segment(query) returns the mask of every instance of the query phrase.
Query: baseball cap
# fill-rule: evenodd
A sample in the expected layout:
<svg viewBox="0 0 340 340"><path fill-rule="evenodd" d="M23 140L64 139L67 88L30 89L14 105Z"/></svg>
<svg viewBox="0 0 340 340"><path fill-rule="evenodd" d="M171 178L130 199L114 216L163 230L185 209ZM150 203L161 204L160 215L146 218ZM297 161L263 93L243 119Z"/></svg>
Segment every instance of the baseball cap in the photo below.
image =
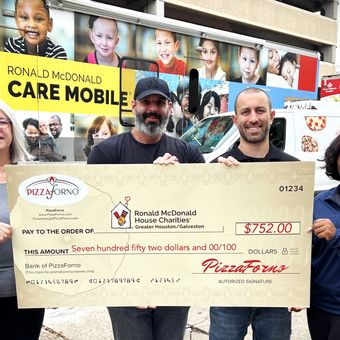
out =
<svg viewBox="0 0 340 340"><path fill-rule="evenodd" d="M170 93L168 85L165 81L159 78L155 77L147 77L140 79L136 85L134 95L134 99L136 100L140 100L150 95L158 94L164 97L168 100L171 101L170 97Z"/></svg>

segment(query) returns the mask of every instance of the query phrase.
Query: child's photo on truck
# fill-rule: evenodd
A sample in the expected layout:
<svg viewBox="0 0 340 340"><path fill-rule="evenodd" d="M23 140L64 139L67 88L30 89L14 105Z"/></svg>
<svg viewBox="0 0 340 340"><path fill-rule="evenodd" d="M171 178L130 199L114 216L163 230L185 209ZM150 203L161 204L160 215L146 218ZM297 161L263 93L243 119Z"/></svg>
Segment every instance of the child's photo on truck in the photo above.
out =
<svg viewBox="0 0 340 340"><path fill-rule="evenodd" d="M46 0L15 0L15 22L20 35L19 37L10 37L6 40L4 48L6 52L25 54L36 55L52 58L67 59L66 52L62 46L54 43L47 35L53 30L53 19L50 15L50 11Z"/></svg>

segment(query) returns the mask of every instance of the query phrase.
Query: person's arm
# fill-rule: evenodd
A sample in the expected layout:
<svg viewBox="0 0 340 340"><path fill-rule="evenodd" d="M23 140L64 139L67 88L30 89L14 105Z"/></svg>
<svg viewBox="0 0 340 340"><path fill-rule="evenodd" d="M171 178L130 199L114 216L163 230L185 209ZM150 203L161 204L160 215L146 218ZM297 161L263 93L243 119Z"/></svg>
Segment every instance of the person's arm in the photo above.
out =
<svg viewBox="0 0 340 340"><path fill-rule="evenodd" d="M9 224L1 222L0 223L0 244L4 242L8 239L11 239L12 235L12 228Z"/></svg>
<svg viewBox="0 0 340 340"><path fill-rule="evenodd" d="M320 239L326 239L331 247L336 248L340 248L340 229L337 230L336 225L336 221L333 222L331 219L324 218L320 218L315 220L312 226L312 229L315 236ZM340 222L340 217L338 219Z"/></svg>
<svg viewBox="0 0 340 340"><path fill-rule="evenodd" d="M58 161L60 162L64 161L65 157L52 151L51 147L47 145L44 145L44 146L40 148L40 154L50 160Z"/></svg>

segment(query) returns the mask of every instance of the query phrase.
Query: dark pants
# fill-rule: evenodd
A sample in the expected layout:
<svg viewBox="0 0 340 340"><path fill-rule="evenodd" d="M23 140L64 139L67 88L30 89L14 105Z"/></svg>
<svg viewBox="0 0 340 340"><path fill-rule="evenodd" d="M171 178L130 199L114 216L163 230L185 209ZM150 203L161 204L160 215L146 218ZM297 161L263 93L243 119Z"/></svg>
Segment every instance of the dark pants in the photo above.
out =
<svg viewBox="0 0 340 340"><path fill-rule="evenodd" d="M10 297L6 298L0 298L0 338L3 340L38 340L40 334L44 316L44 309L18 309L16 297Z"/></svg>
<svg viewBox="0 0 340 340"><path fill-rule="evenodd" d="M249 325L252 325L253 335L253 340L289 340L291 333L291 314L287 308L274 308L264 307L260 308L246 307L210 307L210 331L209 340L243 340L247 333L247 329Z"/></svg>
<svg viewBox="0 0 340 340"><path fill-rule="evenodd" d="M187 322L189 307L158 307L154 309L149 308L141 309L133 307L108 307L112 325L115 340L183 340Z"/></svg>
<svg viewBox="0 0 340 340"><path fill-rule="evenodd" d="M340 315L331 314L316 308L312 307L307 310L308 325L312 340L340 340Z"/></svg>

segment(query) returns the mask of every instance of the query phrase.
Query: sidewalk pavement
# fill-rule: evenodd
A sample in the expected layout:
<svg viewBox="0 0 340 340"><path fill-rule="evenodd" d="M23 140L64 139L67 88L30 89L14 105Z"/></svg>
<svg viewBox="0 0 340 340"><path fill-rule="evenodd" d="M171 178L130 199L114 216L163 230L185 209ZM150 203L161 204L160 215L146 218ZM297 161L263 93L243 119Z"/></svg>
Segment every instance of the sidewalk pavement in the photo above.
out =
<svg viewBox="0 0 340 340"><path fill-rule="evenodd" d="M113 340L110 320L106 308L102 307L96 308L66 308L48 309L46 310L43 329L39 340ZM209 320L209 308L192 308L190 309L185 340L208 340ZM309 335L305 311L298 313L293 313L292 335L291 340L311 340ZM251 328L244 340L252 340Z"/></svg>

